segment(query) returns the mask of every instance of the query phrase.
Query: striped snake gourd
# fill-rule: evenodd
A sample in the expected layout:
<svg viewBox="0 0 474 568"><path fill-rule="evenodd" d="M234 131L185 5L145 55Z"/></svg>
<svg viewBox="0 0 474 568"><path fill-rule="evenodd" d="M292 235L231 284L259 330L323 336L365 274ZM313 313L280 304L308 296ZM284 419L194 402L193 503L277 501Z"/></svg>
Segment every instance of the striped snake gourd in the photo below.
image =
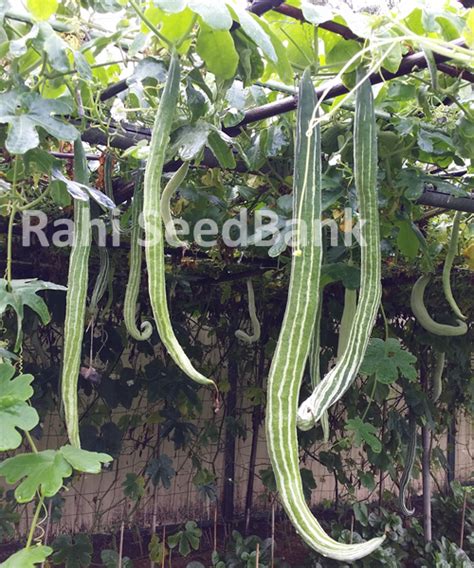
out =
<svg viewBox="0 0 474 568"><path fill-rule="evenodd" d="M412 414L409 419L409 441L407 449L407 454L405 460L405 465L400 482L398 500L400 509L403 514L408 517L413 515L415 513L415 509L408 509L406 503L406 490L411 477L411 474L416 457L417 441L417 425L415 416Z"/></svg>
<svg viewBox="0 0 474 568"><path fill-rule="evenodd" d="M189 244L178 237L172 216L170 203L171 199L186 177L189 167L189 162L184 162L180 167L173 175L165 187L162 194L160 203L161 207L161 215L165 228L166 240L170 246L188 248Z"/></svg>
<svg viewBox="0 0 474 568"><path fill-rule="evenodd" d="M293 210L298 212L298 223L304 222L309 229L306 243L292 256L291 271L286 310L269 375L267 389L266 436L269 454L281 501L285 510L298 533L309 546L325 556L344 561L355 560L373 552L383 542L383 537L356 544L339 543L326 534L306 503L300 474L296 419L299 392L308 355L318 307L321 270L321 230L320 223L312 223L321 216L321 147L319 125L307 132L316 104L316 96L309 72L305 71L299 87L293 196L294 204Z"/></svg>
<svg viewBox="0 0 474 568"><path fill-rule="evenodd" d="M63 361L61 380L61 393L68 436L71 446L80 447L78 404L78 379L79 375L86 309L86 304L88 281L88 265L91 242L90 211L89 201L82 201L75 199L74 204L74 238L71 250L68 275L68 282L66 298L66 310L64 330ZM79 139L74 142L74 172L75 180L83 184L88 184L88 169L82 141Z"/></svg>
<svg viewBox="0 0 474 568"><path fill-rule="evenodd" d="M252 335L248 334L242 330L235 331L235 337L240 340L246 343L251 344L256 342L260 339L261 331L261 327L256 312L255 299L253 285L251 279L248 279L246 285L247 285L248 303L249 314L252 325Z"/></svg>
<svg viewBox="0 0 474 568"><path fill-rule="evenodd" d="M309 370L312 390L321 382L320 361L320 344L321 322L323 298L323 289L320 289L320 295L316 317L310 349L309 360ZM330 434L329 425L329 418L328 411L325 411L321 417L321 426L323 434L323 441L328 442Z"/></svg>
<svg viewBox="0 0 474 568"><path fill-rule="evenodd" d="M457 325L442 324L435 321L429 314L424 301L424 294L427 286L431 279L431 275L427 274L422 276L417 280L412 289L410 299L410 303L412 311L420 325L429 332L441 336L458 336L463 335L468 332L468 327L466 323L460 319L457 319Z"/></svg>
<svg viewBox="0 0 474 568"><path fill-rule="evenodd" d="M142 211L143 201L143 195L142 176L137 173L134 190L131 217L131 230L130 243L129 266L129 272L125 295L123 312L126 329L130 336L139 341L150 339L153 329L151 322L146 321L141 323L140 330L137 326L137 303L141 281L142 259L142 248L140 244L142 229L140 223L140 215Z"/></svg>
<svg viewBox="0 0 474 568"><path fill-rule="evenodd" d="M365 222L361 229L362 244L361 249L361 283L358 303L352 322L345 350L335 365L315 388L313 392L300 406L298 412L298 427L303 430L311 429L330 406L340 399L355 379L365 354L374 324L381 297L381 261L377 185L377 143L373 96L369 81L366 79L357 90L355 106L354 137L354 172L356 189L359 200L359 215ZM363 70L358 70L358 82L362 77Z"/></svg>
<svg viewBox="0 0 474 568"><path fill-rule="evenodd" d="M148 283L150 302L160 338L167 351L180 369L190 378L200 384L215 386L215 383L196 370L175 336L169 314L166 291L164 241L160 203L161 199L161 179L166 150L168 146L175 110L178 102L180 81L180 69L178 56L173 52L165 85L155 117L150 144L149 155L145 171L144 182L144 193L143 216L145 235L145 254L148 273Z"/></svg>
<svg viewBox="0 0 474 568"><path fill-rule="evenodd" d="M460 222L463 212L457 211L454 217L453 222L451 236L443 268L442 279L444 294L455 316L461 320L467 320L466 316L464 316L457 304L452 292L450 276L454 258L457 252Z"/></svg>

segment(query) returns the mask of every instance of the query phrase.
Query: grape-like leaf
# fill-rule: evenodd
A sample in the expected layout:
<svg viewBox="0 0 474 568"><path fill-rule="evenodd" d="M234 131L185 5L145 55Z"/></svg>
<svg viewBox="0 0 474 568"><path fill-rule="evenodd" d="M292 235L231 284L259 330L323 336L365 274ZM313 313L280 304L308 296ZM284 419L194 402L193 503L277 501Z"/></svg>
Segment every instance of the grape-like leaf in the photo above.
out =
<svg viewBox="0 0 474 568"><path fill-rule="evenodd" d="M355 417L357 418L347 420L347 429L353 431L355 435L355 442L356 446L360 446L363 442L369 445L374 453L381 453L382 445L376 435L378 430L371 424L362 421L361 417Z"/></svg>
<svg viewBox="0 0 474 568"><path fill-rule="evenodd" d="M49 323L50 319L50 315L46 304L42 298L36 293L43 290L58 290L65 291L67 287L35 279L22 279L12 280L9 287L6 279L0 279L0 316L4 313L9 306L16 312L17 320L17 334L15 347L15 351L18 350L22 336L22 325L24 314L24 306L27 306L37 313L43 324Z"/></svg>
<svg viewBox="0 0 474 568"><path fill-rule="evenodd" d="M52 548L41 545L39 546L34 546L20 550L12 555L5 561L0 564L0 568L35 568L39 563L44 563L48 556L53 552Z"/></svg>
<svg viewBox="0 0 474 568"><path fill-rule="evenodd" d="M73 468L81 472L98 473L101 468L101 464L111 461L111 457L106 454L91 452L67 445L57 450L45 450L40 452L20 454L7 459L0 464L0 475L5 477L7 482L12 484L22 480L15 490L15 496L18 502L23 503L31 501L38 490L45 496L50 498L59 491L63 484L63 480L72 474Z"/></svg>
<svg viewBox="0 0 474 568"><path fill-rule="evenodd" d="M376 338L372 338L367 349L364 359L360 369L361 374L368 375L375 375L376 379L381 383L390 384L396 381L399 377L403 377L411 381L417 380L417 372L414 366L417 358L407 350L402 348L400 341L398 339L390 338L386 341Z"/></svg>
<svg viewBox="0 0 474 568"><path fill-rule="evenodd" d="M85 568L90 566L93 549L89 536L85 534L77 534L73 536L69 535L60 535L53 541L52 545L54 549L54 553L52 557L53 564L60 564L67 568Z"/></svg>
<svg viewBox="0 0 474 568"><path fill-rule="evenodd" d="M14 90L0 94L0 123L8 123L8 134L5 145L8 151L13 154L23 154L27 151L39 145L39 136L36 128L40 127L57 139L73 141L79 136L79 131L73 126L55 118L55 115L62 115L70 113L71 109L64 101L43 98L37 93Z"/></svg>
<svg viewBox="0 0 474 568"><path fill-rule="evenodd" d="M33 394L33 389L30 384L33 380L33 375L21 375L13 379L15 372L14 367L8 363L2 363L0 366L0 422L2 426L0 430L0 451L15 449L21 444L22 438L17 429L30 430L36 426L40 420L36 410L30 406L26 402Z"/></svg>

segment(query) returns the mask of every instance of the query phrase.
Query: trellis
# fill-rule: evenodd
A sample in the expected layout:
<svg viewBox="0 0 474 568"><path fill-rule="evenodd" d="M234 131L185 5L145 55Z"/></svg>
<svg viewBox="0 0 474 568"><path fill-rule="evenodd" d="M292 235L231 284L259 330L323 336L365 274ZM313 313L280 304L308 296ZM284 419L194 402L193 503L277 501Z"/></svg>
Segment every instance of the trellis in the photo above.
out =
<svg viewBox="0 0 474 568"><path fill-rule="evenodd" d="M91 126L83 132L82 139L87 143L109 146L123 150L128 149L141 140L150 140L150 129L140 125L123 122L119 124L111 122L107 133L95 126ZM271 103L247 110L242 120L236 126L222 130L230 136L238 136L246 126L296 109L298 102L296 94ZM424 188L423 194L418 198L417 203L442 209L474 212L474 192L465 198L441 192L435 188ZM427 68L428 62L424 52L416 52L404 56L397 71L393 72L382 69L369 77L373 85L408 75ZM285 4L285 0L255 0L249 5L248 10L259 16L272 10L301 22L306 22L301 9ZM467 70L458 68L446 63L450 58L439 54L434 54L434 60L439 71L452 77L457 77L474 84L474 74ZM346 39L363 40L345 25L329 21L320 24L321 28L337 34ZM316 89L317 97L327 100L349 93L349 89L341 82L328 89L323 85ZM133 183L124 183L119 180L114 180L114 192L117 203L127 201L133 193ZM127 78L105 88L99 97L103 103L128 89ZM219 164L211 153L205 151L201 165L207 167L215 167ZM174 171L182 164L178 159L166 165L167 171ZM465 46L462 40L456 40L452 45ZM59 157L69 157L69 154L58 154ZM238 170L246 169L242 164ZM239 27L235 21L233 28Z"/></svg>

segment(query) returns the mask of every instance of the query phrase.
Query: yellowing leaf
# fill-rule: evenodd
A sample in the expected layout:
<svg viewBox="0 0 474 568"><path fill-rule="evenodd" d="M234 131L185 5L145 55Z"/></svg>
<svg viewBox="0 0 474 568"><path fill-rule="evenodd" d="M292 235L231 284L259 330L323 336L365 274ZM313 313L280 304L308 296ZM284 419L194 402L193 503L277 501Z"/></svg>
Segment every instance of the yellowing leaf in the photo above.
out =
<svg viewBox="0 0 474 568"><path fill-rule="evenodd" d="M463 33L466 42L470 47L474 47L474 8L469 10L466 20L466 26Z"/></svg>
<svg viewBox="0 0 474 568"><path fill-rule="evenodd" d="M27 7L30 13L38 20L48 20L51 16L55 14L58 7L58 0L27 0Z"/></svg>

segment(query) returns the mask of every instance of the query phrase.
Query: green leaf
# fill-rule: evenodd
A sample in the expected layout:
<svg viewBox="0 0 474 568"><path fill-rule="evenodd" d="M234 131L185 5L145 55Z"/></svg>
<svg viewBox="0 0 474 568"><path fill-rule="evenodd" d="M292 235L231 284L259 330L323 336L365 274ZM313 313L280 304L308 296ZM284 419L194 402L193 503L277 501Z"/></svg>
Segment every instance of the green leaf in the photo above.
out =
<svg viewBox="0 0 474 568"><path fill-rule="evenodd" d="M171 458L164 453L157 458L151 460L146 469L146 474L150 476L154 485L157 486L161 483L166 490L170 487L172 478L174 477L176 473L173 467Z"/></svg>
<svg viewBox="0 0 474 568"><path fill-rule="evenodd" d="M161 541L159 536L155 532L152 536L148 546L148 549L150 560L157 564L161 566L163 561L166 557L168 553L166 546Z"/></svg>
<svg viewBox="0 0 474 568"><path fill-rule="evenodd" d="M179 553L183 556L187 556L191 551L191 549L198 550L202 533L201 529L197 527L197 524L193 521L188 521L185 525L184 529L175 534L168 537L168 544L170 548L175 548L178 546Z"/></svg>
<svg viewBox="0 0 474 568"><path fill-rule="evenodd" d="M416 234L412 227L411 222L407 221L399 223L399 230L397 238L397 246L404 256L411 259L415 258L418 252L420 243Z"/></svg>
<svg viewBox="0 0 474 568"><path fill-rule="evenodd" d="M71 108L60 100L44 99L36 93L30 92L23 93L15 90L0 94L0 122L9 124L6 148L11 154L23 154L27 151L38 146L39 142L38 127L42 128L51 135L60 140L75 140L79 135L78 130L73 126L60 121L54 115L70 114Z"/></svg>
<svg viewBox="0 0 474 568"><path fill-rule="evenodd" d="M186 8L187 4L187 0L154 0L154 5L166 12L174 13L178 13L182 11Z"/></svg>
<svg viewBox="0 0 474 568"><path fill-rule="evenodd" d="M199 33L196 45L196 50L200 57L204 60L209 71L215 75L218 79L231 79L235 74L239 60L238 54L235 48L234 42L229 31L224 31L214 30L202 24Z"/></svg>
<svg viewBox="0 0 474 568"><path fill-rule="evenodd" d="M323 5L315 5L305 0L303 0L301 7L305 20L313 24L318 25L322 23L327 21L332 20L334 15L332 10L328 7Z"/></svg>
<svg viewBox="0 0 474 568"><path fill-rule="evenodd" d="M278 58L274 47L270 37L262 27L258 18L253 14L244 9L238 5L234 5L233 8L238 18L241 28L245 33L262 51L268 59L275 63L277 62Z"/></svg>
<svg viewBox="0 0 474 568"><path fill-rule="evenodd" d="M81 472L96 474L101 472L102 464L112 461L112 457L110 455L103 453L89 451L69 445L65 445L58 450L74 469Z"/></svg>
<svg viewBox="0 0 474 568"><path fill-rule="evenodd" d="M179 129L175 132L171 146L172 146L172 151L177 152L180 158L184 161L188 161L196 157L207 143L208 137L211 130L211 125L208 123L203 121L199 121L192 125L187 125Z"/></svg>
<svg viewBox="0 0 474 568"><path fill-rule="evenodd" d="M16 351L19 347L22 335L22 325L24 314L24 306L27 306L37 314L44 325L48 324L50 320L50 315L46 304L42 298L36 293L43 290L58 290L65 291L67 287L35 279L24 279L12 280L9 288L7 280L0 278L0 316L4 313L9 306L15 311L17 320L17 335L15 349Z"/></svg>
<svg viewBox="0 0 474 568"><path fill-rule="evenodd" d="M188 4L190 9L201 17L205 24L211 28L217 30L229 30L233 23L231 15L227 7L224 2L217 2L214 0L188 0Z"/></svg>
<svg viewBox="0 0 474 568"><path fill-rule="evenodd" d="M13 554L5 561L0 564L0 568L34 568L39 564L44 562L53 551L53 549L47 546L35 546L23 549Z"/></svg>
<svg viewBox="0 0 474 568"><path fill-rule="evenodd" d="M364 359L360 369L360 373L366 375L375 375L377 381L386 384L390 384L396 381L399 377L403 377L410 381L417 380L417 372L415 367L416 357L406 349L403 349L399 340L394 338L390 338L385 341L377 338L372 338L369 343Z"/></svg>
<svg viewBox="0 0 474 568"><path fill-rule="evenodd" d="M56 13L58 6L58 0L27 0L26 4L29 11L37 20L47 20Z"/></svg>
<svg viewBox="0 0 474 568"><path fill-rule="evenodd" d="M468 12L466 19L465 28L463 32L463 35L469 47L474 48L474 8L471 8Z"/></svg>
<svg viewBox="0 0 474 568"><path fill-rule="evenodd" d="M0 464L0 475L4 476L7 482L11 484L23 479L15 490L15 496L18 502L24 503L32 500L39 489L44 496L51 497L59 491L63 484L63 480L72 474L73 467L79 471L97 474L100 470L100 464L112 460L107 454L102 454L79 449L67 445L57 450L46 450L36 453L30 453L20 454L7 459Z"/></svg>
<svg viewBox="0 0 474 568"><path fill-rule="evenodd" d="M63 484L63 479L72 475L72 468L60 453L53 450L45 450L37 453L30 453L20 454L7 459L0 464L0 475L5 477L7 483L13 484L22 479L24 480L15 488L15 497L19 503L25 503L31 501L39 489L45 497L50 497L54 495L59 491Z"/></svg>
<svg viewBox="0 0 474 568"><path fill-rule="evenodd" d="M340 40L329 52L326 57L326 65L333 66L334 71L340 70L344 65L347 62L362 49L360 45L356 40ZM348 68L347 73L355 70L358 64L358 59Z"/></svg>
<svg viewBox="0 0 474 568"><path fill-rule="evenodd" d="M12 380L15 373L15 368L9 363L1 363L0 368L0 451L5 451L18 448L22 441L22 437L17 429L28 431L35 427L39 422L39 417L37 411L25 402L33 395L33 389L30 384L34 379L32 375L20 375Z"/></svg>
<svg viewBox="0 0 474 568"><path fill-rule="evenodd" d="M61 535L57 537L52 544L54 551L52 558L53 564L64 564L65 568L85 568L89 566L91 562L93 549L89 536L85 534L78 534L73 536L69 535Z"/></svg>
<svg viewBox="0 0 474 568"><path fill-rule="evenodd" d="M124 495L137 502L144 494L145 482L144 478L134 473L127 473L124 481L122 484Z"/></svg>
<svg viewBox="0 0 474 568"><path fill-rule="evenodd" d="M133 568L133 562L127 557L122 557L120 562L119 554L115 550L111 549L105 549L101 551L101 560L105 568L117 568L120 564L124 568Z"/></svg>
<svg viewBox="0 0 474 568"><path fill-rule="evenodd" d="M61 73L69 72L70 67L67 52L69 48L65 41L53 31L47 38L43 44L43 48L48 57L48 60L52 68Z"/></svg>
<svg viewBox="0 0 474 568"><path fill-rule="evenodd" d="M208 137L208 145L222 168L229 169L235 169L236 163L232 150L232 141L226 134L216 130L211 132Z"/></svg>
<svg viewBox="0 0 474 568"><path fill-rule="evenodd" d="M360 417L356 417L356 418L348 420L346 424L348 430L353 431L355 435L355 443L357 447L365 443L370 446L374 453L380 453L382 449L382 445L379 439L376 437L377 429L371 424L363 422Z"/></svg>

